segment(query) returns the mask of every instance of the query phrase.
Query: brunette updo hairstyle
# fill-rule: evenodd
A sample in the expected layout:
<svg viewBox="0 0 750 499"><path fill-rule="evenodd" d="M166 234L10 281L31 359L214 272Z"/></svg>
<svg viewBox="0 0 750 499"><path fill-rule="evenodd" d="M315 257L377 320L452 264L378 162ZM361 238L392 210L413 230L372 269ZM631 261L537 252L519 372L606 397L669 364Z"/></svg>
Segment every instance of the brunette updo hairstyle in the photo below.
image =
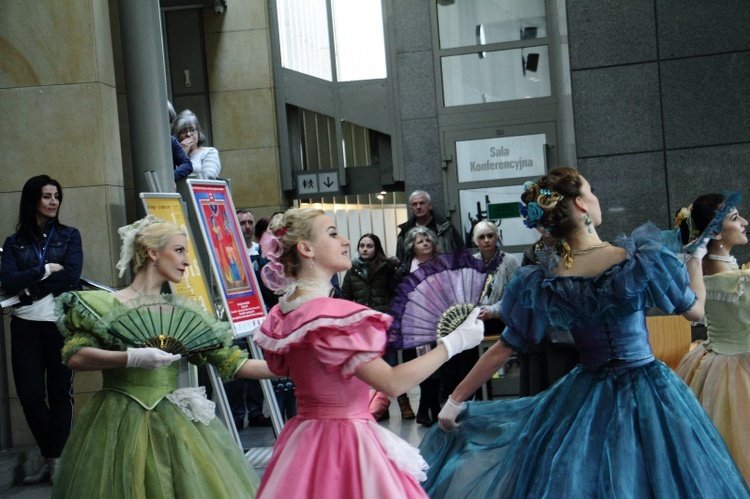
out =
<svg viewBox="0 0 750 499"><path fill-rule="evenodd" d="M287 276L296 277L300 266L300 256L297 250L297 243L304 240L312 240L314 236L313 231L313 223L316 218L325 214L324 210L309 208L291 208L284 213L275 215L271 220L267 230L271 231L279 240L283 249L282 255L277 260L284 266L284 271Z"/></svg>
<svg viewBox="0 0 750 499"><path fill-rule="evenodd" d="M561 167L550 171L529 187L521 196L521 201L528 207L529 202L537 202L543 210L543 214L536 223L546 229L547 233L556 239L563 239L577 226L572 205L573 200L580 195L583 184L583 179L577 170L569 167ZM555 203L546 195L542 194L541 190L548 190L559 195L563 198Z"/></svg>
<svg viewBox="0 0 750 499"><path fill-rule="evenodd" d="M726 201L726 196L722 194L713 193L699 196L692 204L691 218L695 229L699 235L704 231L713 220L716 215L716 211L720 209ZM679 225L680 234L683 244L687 244L696 234L690 234L690 225L685 221Z"/></svg>

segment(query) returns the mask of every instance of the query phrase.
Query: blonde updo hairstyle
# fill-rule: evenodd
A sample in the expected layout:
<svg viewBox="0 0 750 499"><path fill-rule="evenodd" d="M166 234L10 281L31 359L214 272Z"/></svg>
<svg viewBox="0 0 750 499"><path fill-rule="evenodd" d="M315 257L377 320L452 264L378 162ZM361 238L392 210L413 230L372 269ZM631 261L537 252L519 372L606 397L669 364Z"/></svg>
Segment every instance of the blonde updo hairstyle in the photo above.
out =
<svg viewBox="0 0 750 499"><path fill-rule="evenodd" d="M537 223L544 228L546 232L556 239L561 240L576 228L579 222L575 217L575 211L573 207L573 200L580 195L583 184L583 179L576 169L566 167L562 167L550 171L534 183L531 183L521 196L522 202L528 207L529 203L536 203L544 211Z"/></svg>
<svg viewBox="0 0 750 499"><path fill-rule="evenodd" d="M282 253L278 260L283 267L285 275L296 278L300 267L300 256L297 249L297 244L304 240L310 241L314 238L313 229L314 220L318 217L326 214L323 210L311 208L291 208L284 213L275 215L272 219L267 230L272 232L278 239L282 247Z"/></svg>
<svg viewBox="0 0 750 499"><path fill-rule="evenodd" d="M179 235L187 236L186 232L175 224L156 217L152 215L148 215L132 224L121 228L118 231L122 239L121 258L116 267L120 270L121 277L128 266L132 266L133 273L137 274L149 260L148 249L161 250L165 247L172 236Z"/></svg>

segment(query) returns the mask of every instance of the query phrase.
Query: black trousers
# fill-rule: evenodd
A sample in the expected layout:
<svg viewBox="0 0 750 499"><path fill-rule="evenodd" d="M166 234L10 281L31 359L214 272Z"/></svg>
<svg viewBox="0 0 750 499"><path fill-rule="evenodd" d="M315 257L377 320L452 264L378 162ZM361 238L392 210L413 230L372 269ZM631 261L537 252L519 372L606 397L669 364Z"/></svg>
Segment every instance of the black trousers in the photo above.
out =
<svg viewBox="0 0 750 499"><path fill-rule="evenodd" d="M27 422L43 456L47 458L59 457L70 433L73 420L73 396L72 392L73 372L62 364L61 353L64 341L54 322L32 321L14 317L11 320L11 345L12 367L16 390Z"/></svg>
<svg viewBox="0 0 750 499"><path fill-rule="evenodd" d="M421 418L436 420L440 410L439 389L440 391L440 371L444 368L442 367L419 384L420 388L420 399L417 412L417 416ZM417 358L416 348L402 349L402 359L404 363ZM434 348L436 343L430 345Z"/></svg>

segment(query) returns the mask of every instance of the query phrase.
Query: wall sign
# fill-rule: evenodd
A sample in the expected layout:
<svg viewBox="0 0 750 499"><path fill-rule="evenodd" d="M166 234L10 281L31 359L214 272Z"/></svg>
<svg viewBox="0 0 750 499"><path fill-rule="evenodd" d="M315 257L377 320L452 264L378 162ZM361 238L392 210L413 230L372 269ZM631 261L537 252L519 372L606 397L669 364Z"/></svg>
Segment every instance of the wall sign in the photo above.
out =
<svg viewBox="0 0 750 499"><path fill-rule="evenodd" d="M542 176L546 171L546 134L531 135L461 141L456 141L456 160L459 182L470 182L536 176Z"/></svg>

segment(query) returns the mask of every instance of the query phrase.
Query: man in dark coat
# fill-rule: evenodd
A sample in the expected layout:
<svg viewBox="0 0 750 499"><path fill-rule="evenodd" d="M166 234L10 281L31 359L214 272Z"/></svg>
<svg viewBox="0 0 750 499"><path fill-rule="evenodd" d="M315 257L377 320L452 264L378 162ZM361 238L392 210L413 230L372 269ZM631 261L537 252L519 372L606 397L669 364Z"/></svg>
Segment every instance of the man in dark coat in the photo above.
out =
<svg viewBox="0 0 750 499"><path fill-rule="evenodd" d="M449 221L444 219L432 211L432 204L430 195L426 191L416 190L409 197L409 205L412 215L407 222L399 225L400 231L397 238L397 248L396 255L400 262L404 262L405 256L404 239L406 234L413 228L417 226L426 227L430 229L437 234L438 242L437 253L451 253L456 249L465 247L465 245L458 231L453 227Z"/></svg>

